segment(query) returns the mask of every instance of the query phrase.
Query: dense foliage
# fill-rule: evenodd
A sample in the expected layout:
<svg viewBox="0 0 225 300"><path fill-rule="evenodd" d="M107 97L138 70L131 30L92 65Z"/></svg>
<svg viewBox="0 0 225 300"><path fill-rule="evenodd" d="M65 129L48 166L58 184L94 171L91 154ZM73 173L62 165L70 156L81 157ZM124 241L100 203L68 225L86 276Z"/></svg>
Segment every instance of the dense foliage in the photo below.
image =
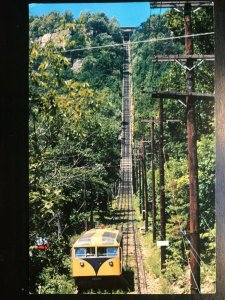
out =
<svg viewBox="0 0 225 300"><path fill-rule="evenodd" d="M38 17L30 16L29 97L29 126L30 152L29 156L30 180L30 293L74 293L74 284L70 275L70 258L71 236L78 234L97 220L101 220L109 208L119 177L120 144L118 139L120 132L123 48L117 47L87 48L97 46L112 45L123 42L122 32L117 21L109 18L103 13L92 14L88 12L83 13L75 20L70 12L62 14L55 11L49 14ZM181 102L170 99L164 101L164 120L181 120L177 123L164 122L164 141L167 238L170 242L167 254L167 278L172 283L184 275L189 247L188 235L183 234L189 228L189 218L187 150L185 115L185 108ZM185 70L181 65L174 62L151 62L154 55L184 54L183 40L177 39L147 43L136 43L131 46L132 60L133 95L135 108L134 123L134 138L136 146L143 135L149 137L149 126L141 120L158 116L158 102L150 96L153 90L186 91ZM196 119L198 131L198 146L201 256L204 267L213 269L215 261L215 213L214 192L215 170L214 111L214 103L199 101L196 105ZM136 42L152 38L183 35L183 15L172 9L159 16L153 15L140 25L132 35L131 40ZM196 67L195 90L200 92L211 93L214 89L212 62L204 62ZM193 33L213 31L212 11L209 7L195 11L193 15ZM194 38L194 53L213 54L214 49L212 36ZM155 129L156 194L159 194L158 184L159 178L157 151L158 132L156 124ZM36 248L39 238L46 238L49 248L42 252ZM149 206L151 206L151 176L150 163L147 158ZM157 237L160 233L159 202L157 197ZM47 34L44 43L42 37Z"/></svg>
<svg viewBox="0 0 225 300"><path fill-rule="evenodd" d="M83 14L77 20L72 19L70 13L62 14L54 12L46 16L31 18L30 22L30 36L34 38L30 43L29 73L30 89L29 103L30 117L29 123L30 151L30 262L30 293L73 293L74 283L71 283L69 258L70 240L71 236L82 231L93 222L93 216L101 216L101 211L106 211L112 197L114 185L118 178L120 151L118 138L120 130L120 71L123 53L120 49L112 48L99 51L84 51L71 55L61 52L78 46L103 45L109 42L116 43L123 39L116 20L110 20L103 14ZM43 45L36 37L45 33L51 33L68 27L69 33L58 43L50 39ZM50 247L46 251L41 251L36 248L39 238L46 238ZM81 69L73 71L72 67L75 60L79 58L81 62ZM67 277L67 286L61 284Z"/></svg>
<svg viewBox="0 0 225 300"><path fill-rule="evenodd" d="M58 11L54 11L47 15L43 15L39 17L37 16L30 16L29 18L30 30L29 32L30 38L34 39L42 36L47 33L53 33L53 32L62 30L66 29L66 24L73 22L73 17L72 13L68 11L61 15Z"/></svg>

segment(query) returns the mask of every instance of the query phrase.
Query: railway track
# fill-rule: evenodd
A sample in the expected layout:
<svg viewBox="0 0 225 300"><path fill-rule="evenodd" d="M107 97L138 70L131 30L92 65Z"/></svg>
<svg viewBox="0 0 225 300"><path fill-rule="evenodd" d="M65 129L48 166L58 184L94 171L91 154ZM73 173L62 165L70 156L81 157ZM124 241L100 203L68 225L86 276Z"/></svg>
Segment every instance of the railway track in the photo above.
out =
<svg viewBox="0 0 225 300"><path fill-rule="evenodd" d="M131 95L130 88L131 84L130 79L130 50L129 41L124 43L124 53L123 76L123 90L122 113L122 131L121 150L120 173L119 196L117 206L117 213L115 217L117 224L117 228L120 228L123 232L123 267L125 272L133 273L134 293L143 294L147 294L148 292L147 282L145 273L141 248L138 238L138 232L135 217L135 211L133 201L133 190L132 167L132 139L131 104Z"/></svg>

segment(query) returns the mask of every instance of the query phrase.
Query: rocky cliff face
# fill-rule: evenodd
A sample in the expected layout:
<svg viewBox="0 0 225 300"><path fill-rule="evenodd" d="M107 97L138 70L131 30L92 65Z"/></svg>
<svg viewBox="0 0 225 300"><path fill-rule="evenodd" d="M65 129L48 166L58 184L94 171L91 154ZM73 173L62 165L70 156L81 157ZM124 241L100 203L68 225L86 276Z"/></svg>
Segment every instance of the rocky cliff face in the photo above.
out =
<svg viewBox="0 0 225 300"><path fill-rule="evenodd" d="M74 60L73 65L71 69L72 69L74 73L76 73L80 71L82 66L82 61L84 60L80 59L76 59L78 60Z"/></svg>
<svg viewBox="0 0 225 300"><path fill-rule="evenodd" d="M64 47L68 41L68 39L71 35L71 34L70 30L64 30L60 31L53 33L46 34L41 37L40 37L36 40L42 44L40 45L44 47L48 41L50 41L54 42L56 47Z"/></svg>
<svg viewBox="0 0 225 300"><path fill-rule="evenodd" d="M42 36L37 39L37 40L41 45L41 47L45 47L46 43L50 41L52 41L56 47L65 47L69 40L71 36L71 31L69 30L63 30L53 33L49 33ZM72 69L74 73L76 73L80 71L82 66L82 59L77 59L73 61L71 58L72 64Z"/></svg>

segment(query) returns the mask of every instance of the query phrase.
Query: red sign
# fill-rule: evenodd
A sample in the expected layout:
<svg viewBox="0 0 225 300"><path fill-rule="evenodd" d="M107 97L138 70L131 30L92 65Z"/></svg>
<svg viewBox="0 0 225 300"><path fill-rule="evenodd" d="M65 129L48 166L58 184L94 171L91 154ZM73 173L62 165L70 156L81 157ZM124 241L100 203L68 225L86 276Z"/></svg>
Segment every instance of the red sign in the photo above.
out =
<svg viewBox="0 0 225 300"><path fill-rule="evenodd" d="M49 246L47 245L38 245L37 244L36 249L41 250L45 250L49 248Z"/></svg>

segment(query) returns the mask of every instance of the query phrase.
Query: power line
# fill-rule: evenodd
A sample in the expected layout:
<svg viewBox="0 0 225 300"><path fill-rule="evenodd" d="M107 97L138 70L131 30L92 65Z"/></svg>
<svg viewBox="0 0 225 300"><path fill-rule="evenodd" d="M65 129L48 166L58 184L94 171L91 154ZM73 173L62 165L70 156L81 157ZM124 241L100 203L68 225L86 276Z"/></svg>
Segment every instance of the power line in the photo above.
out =
<svg viewBox="0 0 225 300"><path fill-rule="evenodd" d="M185 254L187 258L188 263L192 277L195 283L197 289L200 295L200 289L198 285L195 277L192 271L189 258L188 258L186 245L184 239L183 235L182 237L183 244L184 246Z"/></svg>
<svg viewBox="0 0 225 300"><path fill-rule="evenodd" d="M187 249L184 238L184 234L181 235L183 236L181 236L184 247L184 250L187 260L191 275L195 283L197 289L200 294L200 288L197 283L196 279L192 271L189 258L187 253ZM197 263L200 265L200 263L199 262L201 259L199 255L192 245L191 246L191 242L187 239L186 235L185 238L188 242L190 245L194 250L199 258L199 261L198 260L192 250L193 255ZM178 207L177 202L174 194L172 197L172 201L175 206L176 214L178 216L179 216L178 211ZM178 217L177 220L177 221L181 230L181 227L182 229L181 222Z"/></svg>
<svg viewBox="0 0 225 300"><path fill-rule="evenodd" d="M201 214L201 217L208 228L210 231L211 229L203 214ZM214 233L213 236L215 237Z"/></svg>
<svg viewBox="0 0 225 300"><path fill-rule="evenodd" d="M149 43L150 43L163 41L179 39L190 37L204 36L208 35L212 35L215 33L213 32L206 32L208 33L203 33L187 35L178 36L174 37L175 36L160 38L155 38L139 41L137 41L129 42L129 44ZM112 44L97 46L88 47L71 49L68 50L58 51L60 53L66 53L76 51L80 51L87 50L104 48L113 47L123 46L125 44L121 43L116 43L118 44Z"/></svg>
<svg viewBox="0 0 225 300"><path fill-rule="evenodd" d="M196 261L197 261L196 257L200 260L198 261L202 261L200 262L207 267L205 268L208 268L208 266L203 260L198 253L188 238L185 236L185 238L188 243L193 250L190 249L190 252L191 250L194 256ZM199 265L199 262L198 263Z"/></svg>

